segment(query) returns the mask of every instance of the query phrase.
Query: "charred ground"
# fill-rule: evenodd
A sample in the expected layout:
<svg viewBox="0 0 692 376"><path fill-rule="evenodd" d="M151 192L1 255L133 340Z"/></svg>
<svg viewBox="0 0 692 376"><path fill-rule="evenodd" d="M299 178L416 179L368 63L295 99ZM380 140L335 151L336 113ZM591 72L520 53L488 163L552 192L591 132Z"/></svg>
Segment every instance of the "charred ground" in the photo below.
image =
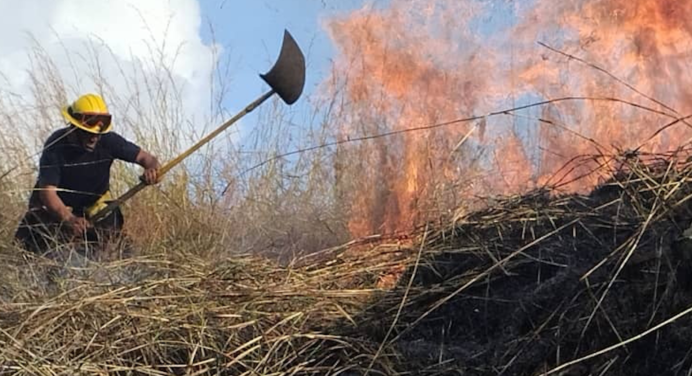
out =
<svg viewBox="0 0 692 376"><path fill-rule="evenodd" d="M374 341L398 339L393 343L407 361L404 369L421 373L535 375L636 336L692 306L690 248L683 233L692 218L688 202L691 193L688 166L675 166L669 161L652 164L633 163L587 195L568 195L556 197L543 189L505 200L488 209L464 217L448 229L429 235L425 240L418 267L410 267L401 279L399 286L367 310L358 331ZM573 375L621 375L684 374L690 367L692 319L684 317L653 334L567 369ZM385 335L402 300L404 305L390 336Z"/></svg>
<svg viewBox="0 0 692 376"><path fill-rule="evenodd" d="M685 231L692 218L690 208L692 165L671 159L653 164L631 161L610 180L586 195L557 195L545 189L497 201L486 209L466 215L441 226L426 226L412 242L381 242L333 248L285 267L251 254L222 259L194 256L189 250L220 245L195 243L194 237L171 239L165 251L125 261L71 270L48 289L38 276L56 266L10 249L3 250L0 314L0 365L6 374L104 373L125 374L337 374L592 375L683 375L692 367L691 352L692 319L684 315L668 321L692 306L692 259ZM395 285L382 289L382 276L404 268ZM96 277L125 269L138 278L119 280ZM582 358L615 345L602 355ZM219 250L207 249L205 254L217 254Z"/></svg>

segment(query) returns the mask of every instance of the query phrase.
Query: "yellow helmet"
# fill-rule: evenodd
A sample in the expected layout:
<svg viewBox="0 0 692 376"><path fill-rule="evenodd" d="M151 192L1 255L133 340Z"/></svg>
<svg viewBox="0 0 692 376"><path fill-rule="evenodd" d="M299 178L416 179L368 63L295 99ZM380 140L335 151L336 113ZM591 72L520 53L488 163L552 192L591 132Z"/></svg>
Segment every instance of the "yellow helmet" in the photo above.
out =
<svg viewBox="0 0 692 376"><path fill-rule="evenodd" d="M70 105L62 108L62 115L68 122L81 129L90 133L101 134L109 132L112 127L112 116L109 112L106 104L102 97L96 94L85 94L77 99Z"/></svg>

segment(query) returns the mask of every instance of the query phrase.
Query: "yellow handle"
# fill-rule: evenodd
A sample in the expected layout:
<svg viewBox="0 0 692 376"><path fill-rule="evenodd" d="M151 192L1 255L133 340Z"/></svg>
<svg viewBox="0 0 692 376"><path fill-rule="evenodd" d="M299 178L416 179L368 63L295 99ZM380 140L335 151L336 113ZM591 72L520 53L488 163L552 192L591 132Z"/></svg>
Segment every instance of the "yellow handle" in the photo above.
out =
<svg viewBox="0 0 692 376"><path fill-rule="evenodd" d="M272 89L261 96L215 130L178 156L172 160L168 162L158 170L159 179L173 167L178 164L195 151L211 140L245 115L250 112L274 94L276 92ZM131 188L124 194L111 202L104 208L99 211L92 217L92 221L96 222L102 219L111 211L116 207L120 205L132 197L146 186L145 182L140 182L139 184Z"/></svg>
<svg viewBox="0 0 692 376"><path fill-rule="evenodd" d="M110 191L106 191L94 204L87 208L84 212L86 218L91 218L95 215L101 210L107 207L107 202L112 200L112 196Z"/></svg>

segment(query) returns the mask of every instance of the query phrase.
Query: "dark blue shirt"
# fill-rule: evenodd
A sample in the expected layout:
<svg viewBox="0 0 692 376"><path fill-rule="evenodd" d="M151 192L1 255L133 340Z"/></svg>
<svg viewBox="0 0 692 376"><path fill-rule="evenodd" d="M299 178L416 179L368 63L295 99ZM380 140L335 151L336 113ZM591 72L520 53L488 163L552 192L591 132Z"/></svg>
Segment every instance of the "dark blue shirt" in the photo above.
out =
<svg viewBox="0 0 692 376"><path fill-rule="evenodd" d="M47 140L40 161L39 176L33 193L30 199L30 207L42 206L38 196L38 189L50 185L58 187L58 195L66 206L72 207L74 213L80 215L84 209L90 206L109 189L110 171L113 160L118 159L134 163L141 148L114 132L103 134L93 151L88 151L80 145L73 143L67 135L70 127L56 130Z"/></svg>

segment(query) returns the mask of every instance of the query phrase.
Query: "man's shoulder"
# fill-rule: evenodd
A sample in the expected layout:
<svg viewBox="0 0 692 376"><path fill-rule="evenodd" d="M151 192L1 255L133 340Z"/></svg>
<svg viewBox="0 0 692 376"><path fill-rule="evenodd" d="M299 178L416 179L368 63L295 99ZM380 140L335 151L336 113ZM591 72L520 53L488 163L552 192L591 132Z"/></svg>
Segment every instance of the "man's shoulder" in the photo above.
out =
<svg viewBox="0 0 692 376"><path fill-rule="evenodd" d="M116 132L110 132L101 136L99 143L103 149L108 150L108 152L116 158L128 161L134 161L141 148L136 144L128 140L124 137Z"/></svg>
<svg viewBox="0 0 692 376"><path fill-rule="evenodd" d="M127 137L116 131L111 130L111 131L108 132L102 135L102 138L110 138L127 139Z"/></svg>
<svg viewBox="0 0 692 376"><path fill-rule="evenodd" d="M113 131L110 131L110 132L103 134L100 141L101 143L111 145L118 145L124 142L128 141L125 137L118 133Z"/></svg>

